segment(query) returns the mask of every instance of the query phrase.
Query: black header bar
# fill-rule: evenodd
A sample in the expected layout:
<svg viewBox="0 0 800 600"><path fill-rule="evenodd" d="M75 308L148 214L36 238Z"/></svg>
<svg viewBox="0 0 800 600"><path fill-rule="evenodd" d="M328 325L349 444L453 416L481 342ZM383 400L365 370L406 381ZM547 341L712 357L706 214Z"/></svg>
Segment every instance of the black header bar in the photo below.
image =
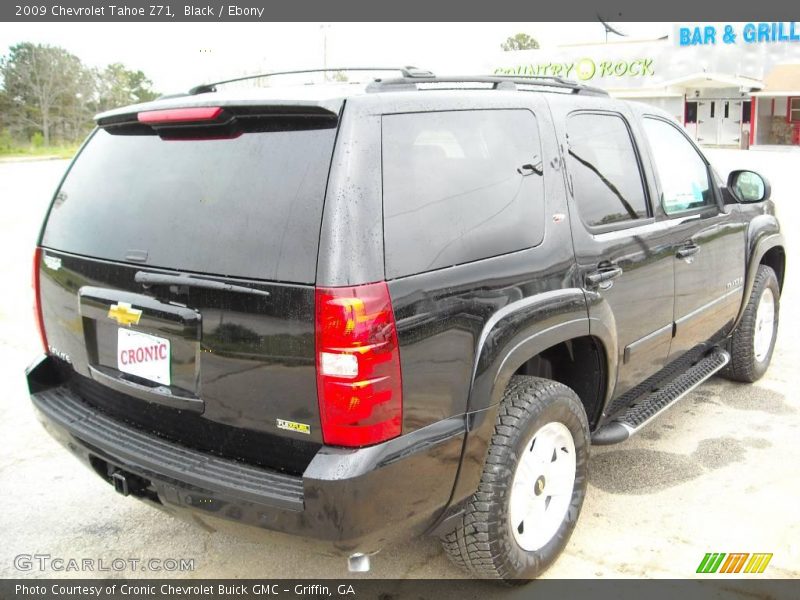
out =
<svg viewBox="0 0 800 600"><path fill-rule="evenodd" d="M247 0L12 0L0 3L0 21L12 22L252 22L311 21L315 22L374 21L494 22L513 21L594 21L599 17L613 22L636 21L745 21L790 20L798 18L796 3L779 0L760 0L756 2L735 2L675 0L650 2L639 0L600 0L577 2L553 2L510 0L493 0L489 2L478 0L404 0L400 2L378 2L372 0Z"/></svg>

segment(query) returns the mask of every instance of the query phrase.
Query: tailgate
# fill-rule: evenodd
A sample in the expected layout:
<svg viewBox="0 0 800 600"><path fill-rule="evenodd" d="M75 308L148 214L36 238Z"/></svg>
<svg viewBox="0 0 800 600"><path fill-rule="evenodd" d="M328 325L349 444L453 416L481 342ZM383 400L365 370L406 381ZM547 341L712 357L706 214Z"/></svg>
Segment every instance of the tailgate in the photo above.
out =
<svg viewBox="0 0 800 600"><path fill-rule="evenodd" d="M158 435L225 456L300 473L322 442L315 379L314 318L314 284L322 208L335 135L332 124L291 129L291 122L269 125L262 120L238 127L224 136L198 137L196 127L187 138L171 131L127 131L122 135L99 129L78 156L57 193L43 232L39 268L43 319L50 349L61 361L83 399L106 412Z"/></svg>

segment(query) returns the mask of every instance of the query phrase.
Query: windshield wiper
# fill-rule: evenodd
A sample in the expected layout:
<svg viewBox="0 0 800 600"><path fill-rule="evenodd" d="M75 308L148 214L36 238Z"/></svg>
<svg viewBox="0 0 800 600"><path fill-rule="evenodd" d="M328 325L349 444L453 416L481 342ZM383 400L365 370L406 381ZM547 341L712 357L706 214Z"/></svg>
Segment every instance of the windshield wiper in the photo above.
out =
<svg viewBox="0 0 800 600"><path fill-rule="evenodd" d="M134 277L136 282L142 284L146 287L153 285L169 285L193 287L207 289L270 296L269 292L244 286L226 283L211 279L185 275L175 275L137 271Z"/></svg>

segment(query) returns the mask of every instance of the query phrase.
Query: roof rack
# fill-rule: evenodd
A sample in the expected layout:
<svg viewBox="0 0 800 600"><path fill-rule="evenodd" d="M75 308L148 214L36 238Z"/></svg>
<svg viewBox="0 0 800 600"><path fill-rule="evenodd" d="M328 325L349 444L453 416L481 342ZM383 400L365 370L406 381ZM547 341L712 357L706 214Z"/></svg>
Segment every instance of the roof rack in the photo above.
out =
<svg viewBox="0 0 800 600"><path fill-rule="evenodd" d="M279 72L275 72L246 76L199 85L194 87L189 90L189 95L195 95L205 93L216 92L216 86L226 84L255 79L278 76L317 73L342 72L367 72L396 71L401 73L403 82L417 78L429 78L434 76L431 72L411 66L405 67L388 67L384 68L378 67L330 68L299 70Z"/></svg>
<svg viewBox="0 0 800 600"><path fill-rule="evenodd" d="M559 77L551 76L507 76L503 75L481 76L454 76L438 77L431 74L389 79L376 79L367 86L366 92L420 90L420 85L439 84L435 89L462 89L470 84L491 84L491 89L500 90L516 90L527 91L532 87L557 89L569 93L600 96L609 96L607 92L599 88L585 85ZM446 84L454 84L452 88L447 88Z"/></svg>

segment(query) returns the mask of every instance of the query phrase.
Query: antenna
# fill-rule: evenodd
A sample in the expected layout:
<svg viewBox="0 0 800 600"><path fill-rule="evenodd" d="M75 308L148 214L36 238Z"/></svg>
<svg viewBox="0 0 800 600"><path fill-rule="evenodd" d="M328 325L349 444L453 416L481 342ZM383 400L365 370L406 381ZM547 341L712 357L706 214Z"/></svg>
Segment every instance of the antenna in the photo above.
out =
<svg viewBox="0 0 800 600"><path fill-rule="evenodd" d="M608 34L612 33L621 37L627 37L627 35L621 32L613 27L607 22L597 13L597 18L600 23L604 26L605 32L605 38L606 44L608 41Z"/></svg>

